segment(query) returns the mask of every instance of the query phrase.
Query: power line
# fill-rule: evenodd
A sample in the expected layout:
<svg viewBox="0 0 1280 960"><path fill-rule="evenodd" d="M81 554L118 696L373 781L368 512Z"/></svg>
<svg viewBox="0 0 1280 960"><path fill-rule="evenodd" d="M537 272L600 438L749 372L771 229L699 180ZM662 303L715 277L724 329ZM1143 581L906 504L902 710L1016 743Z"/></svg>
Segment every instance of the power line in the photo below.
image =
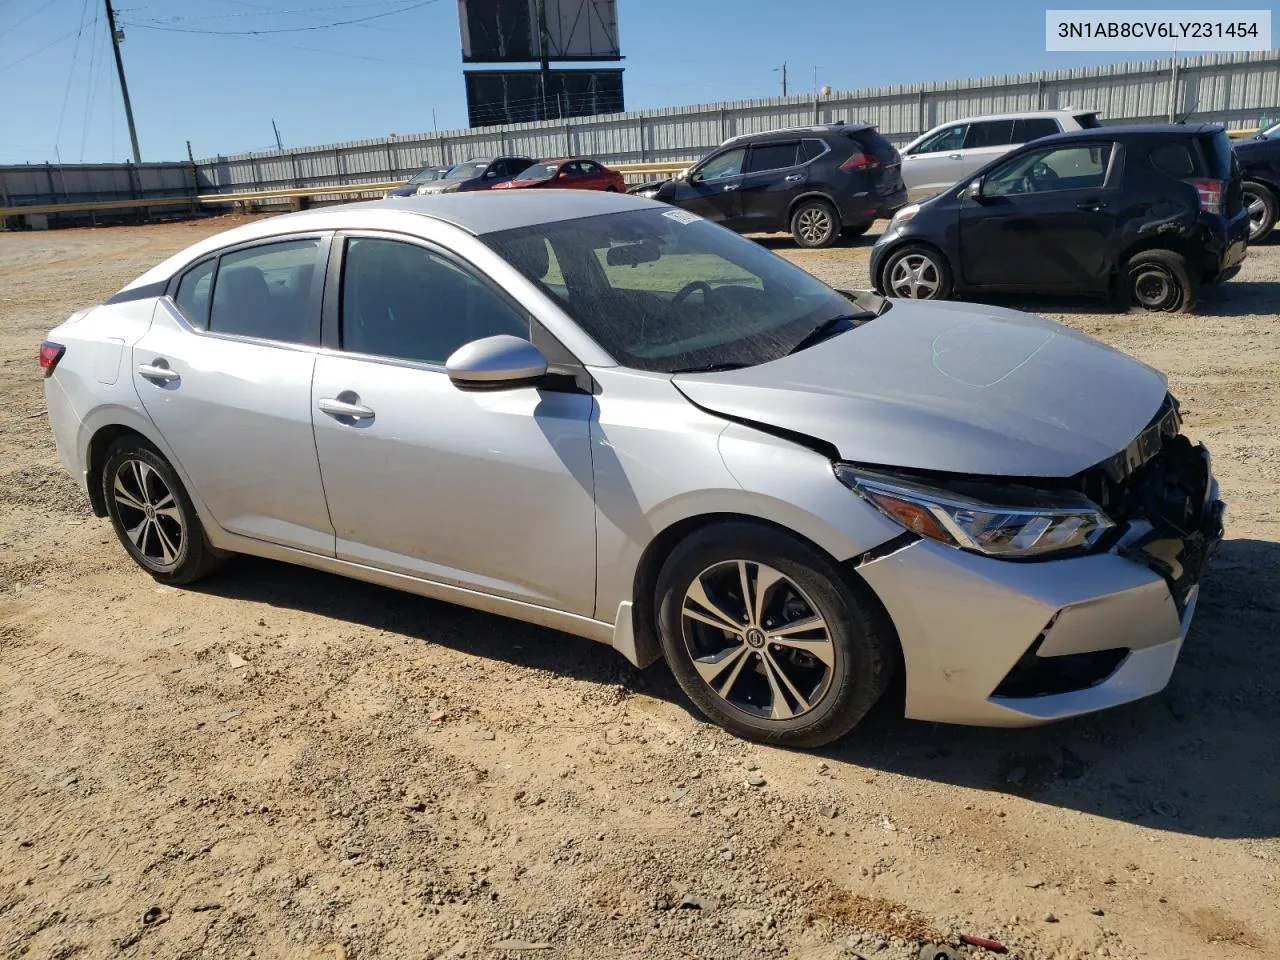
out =
<svg viewBox="0 0 1280 960"><path fill-rule="evenodd" d="M72 84L76 71L75 67L78 62L78 53L87 14L89 0L83 0L79 26L76 36L76 42L71 60L71 64L68 71L68 76L55 135L55 150L59 146L61 133ZM95 31L97 19L95 15L94 25Z"/></svg>
<svg viewBox="0 0 1280 960"><path fill-rule="evenodd" d="M438 0L416 0L418 1L394 10L351 19L307 26L225 31L167 26L157 22L149 23L138 21L131 21L126 25L144 29L182 33L227 36L254 36L266 34L309 32L330 29L342 26L356 25L417 9L440 1Z"/></svg>
<svg viewBox="0 0 1280 960"><path fill-rule="evenodd" d="M58 0L48 0L46 2L25 17L5 29L4 34L9 36L20 26L42 13Z"/></svg>
<svg viewBox="0 0 1280 960"><path fill-rule="evenodd" d="M351 3L278 10L251 3L238 3L237 5L253 8L253 12L235 12L193 15L178 15L148 18L147 23L163 23L240 18L262 16L308 15L313 13L351 9L367 9L372 6L402 6L410 0L375 0L375 2ZM399 11L393 10L384 15L390 15Z"/></svg>
<svg viewBox="0 0 1280 960"><path fill-rule="evenodd" d="M24 62L77 33L77 29L73 29L20 58L0 66L0 73Z"/></svg>

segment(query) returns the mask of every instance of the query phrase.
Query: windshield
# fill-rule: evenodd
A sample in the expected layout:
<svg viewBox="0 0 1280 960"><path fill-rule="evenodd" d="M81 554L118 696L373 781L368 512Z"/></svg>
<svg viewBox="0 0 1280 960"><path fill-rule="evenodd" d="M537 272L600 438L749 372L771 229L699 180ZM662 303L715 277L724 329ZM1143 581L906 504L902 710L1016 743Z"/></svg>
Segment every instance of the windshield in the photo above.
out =
<svg viewBox="0 0 1280 960"><path fill-rule="evenodd" d="M412 185L434 181L441 178L443 172L437 168L429 168L421 170L407 182Z"/></svg>
<svg viewBox="0 0 1280 960"><path fill-rule="evenodd" d="M670 209L645 209L544 224L494 233L482 239L563 305L579 326L624 366L668 373L761 364L808 344L817 327L843 317L874 316L803 271L755 243L689 213Z"/></svg>
<svg viewBox="0 0 1280 960"><path fill-rule="evenodd" d="M488 166L488 162L468 161L456 165L449 170L446 175L445 179L472 179L481 175Z"/></svg>
<svg viewBox="0 0 1280 960"><path fill-rule="evenodd" d="M523 180L542 180L549 179L555 176L558 171L558 166L554 164L534 164L517 174L516 179Z"/></svg>

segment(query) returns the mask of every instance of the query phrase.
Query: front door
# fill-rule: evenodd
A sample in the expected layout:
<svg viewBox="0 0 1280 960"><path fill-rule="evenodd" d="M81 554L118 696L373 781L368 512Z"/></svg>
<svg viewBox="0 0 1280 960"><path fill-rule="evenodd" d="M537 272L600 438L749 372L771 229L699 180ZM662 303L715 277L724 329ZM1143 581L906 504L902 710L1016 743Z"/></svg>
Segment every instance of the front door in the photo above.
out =
<svg viewBox="0 0 1280 960"><path fill-rule="evenodd" d="M187 269L170 296L158 301L150 329L133 347L133 378L141 403L219 525L232 533L332 556L335 544L320 479L311 424L311 383L319 338L321 274L315 267L329 247L327 235L264 242L211 257Z"/></svg>
<svg viewBox="0 0 1280 960"><path fill-rule="evenodd" d="M742 181L742 170L746 154L746 148L735 148L713 156L692 170L687 178L676 181L671 203L714 222L729 224L738 217L740 208L738 194Z"/></svg>
<svg viewBox="0 0 1280 960"><path fill-rule="evenodd" d="M1113 143L1101 142L1022 151L995 169L984 179L981 197L964 199L959 215L962 276L968 285L1035 286L1047 288L1097 290L1108 281L1105 269L1118 211L1118 163L1112 163Z"/></svg>
<svg viewBox="0 0 1280 960"><path fill-rule="evenodd" d="M469 267L424 243L373 235L345 237L338 315L340 349L318 357L312 394L316 445L339 558L588 616L594 612L595 560L594 498L589 428L594 399L587 393L557 392L528 387L488 392L465 392L454 386L444 369L445 360L462 344L497 333L529 337L530 317Z"/></svg>

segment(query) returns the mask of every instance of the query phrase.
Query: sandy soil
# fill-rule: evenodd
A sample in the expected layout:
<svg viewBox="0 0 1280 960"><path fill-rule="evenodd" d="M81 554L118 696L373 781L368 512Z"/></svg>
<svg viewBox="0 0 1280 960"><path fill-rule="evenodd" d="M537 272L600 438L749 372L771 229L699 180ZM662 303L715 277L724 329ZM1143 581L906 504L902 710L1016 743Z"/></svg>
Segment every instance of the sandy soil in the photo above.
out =
<svg viewBox="0 0 1280 960"><path fill-rule="evenodd" d="M74 309L97 301L169 253L230 224L225 221L0 236L0 957L543 957L597 958L915 958L921 938L994 935L1022 958L1280 958L1280 742L1275 721L1280 671L1280 245L1254 250L1237 280L1209 295L1199 316L1149 317L1059 301L1030 304L1168 371L1193 435L1209 442L1230 508L1228 538L1205 585L1197 620L1169 691L1098 717L1030 731L956 729L878 716L842 745L817 755L743 744L694 716L662 666L638 673L608 649L555 633L266 561L242 560L196 590L162 588L134 567L54 458L34 356L41 336ZM865 286L868 239L829 251L802 254L783 241L769 244L829 281Z"/></svg>

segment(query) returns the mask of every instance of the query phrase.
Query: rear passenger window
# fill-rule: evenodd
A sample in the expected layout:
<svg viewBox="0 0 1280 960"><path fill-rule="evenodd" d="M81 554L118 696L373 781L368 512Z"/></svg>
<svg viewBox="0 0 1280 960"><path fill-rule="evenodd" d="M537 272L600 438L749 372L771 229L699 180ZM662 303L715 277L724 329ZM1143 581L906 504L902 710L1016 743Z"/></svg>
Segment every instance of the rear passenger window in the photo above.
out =
<svg viewBox="0 0 1280 960"><path fill-rule="evenodd" d="M793 141L784 143L772 143L753 146L750 151L746 172L753 172L773 170L794 166L797 162L797 153L798 143Z"/></svg>
<svg viewBox="0 0 1280 960"><path fill-rule="evenodd" d="M827 148L826 144L822 140L816 139L805 139L801 143L799 162L805 162L813 160L822 155L826 152Z"/></svg>
<svg viewBox="0 0 1280 960"><path fill-rule="evenodd" d="M346 351L442 365L457 348L474 340L502 333L529 339L529 321L490 286L464 268L423 247L398 241L369 238L354 238L347 241L342 279L341 346Z"/></svg>
<svg viewBox="0 0 1280 960"><path fill-rule="evenodd" d="M310 311L310 292L320 243L319 239L304 239L262 245L222 255L215 278L209 329L214 332L296 343L317 343L319 318Z"/></svg>
<svg viewBox="0 0 1280 960"><path fill-rule="evenodd" d="M985 121L970 124L964 143L965 149L1010 145L1014 122L1014 120Z"/></svg>
<svg viewBox="0 0 1280 960"><path fill-rule="evenodd" d="M1029 118L1015 120L1011 143L1020 144L1061 132L1057 121L1050 118Z"/></svg>
<svg viewBox="0 0 1280 960"><path fill-rule="evenodd" d="M197 265L182 276L175 298L177 306L191 324L200 329L207 329L209 317L210 294L214 269L217 262L215 257Z"/></svg>
<svg viewBox="0 0 1280 960"><path fill-rule="evenodd" d="M1158 146L1151 151L1150 158L1153 165L1157 170L1169 176L1180 179L1196 176L1197 166L1188 141L1183 141Z"/></svg>

